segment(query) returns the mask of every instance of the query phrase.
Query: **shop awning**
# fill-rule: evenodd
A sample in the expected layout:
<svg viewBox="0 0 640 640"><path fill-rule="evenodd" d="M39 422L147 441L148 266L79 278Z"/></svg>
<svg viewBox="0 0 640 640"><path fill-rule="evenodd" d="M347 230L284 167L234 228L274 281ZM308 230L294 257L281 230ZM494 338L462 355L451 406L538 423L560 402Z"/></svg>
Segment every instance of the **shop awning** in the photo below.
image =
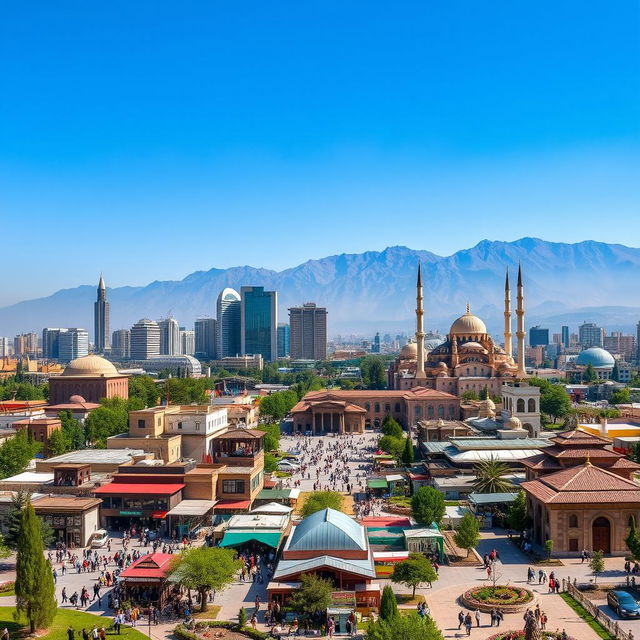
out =
<svg viewBox="0 0 640 640"><path fill-rule="evenodd" d="M145 483L125 483L111 482L92 490L92 493L98 495L104 494L111 495L126 495L172 495L185 487L185 484Z"/></svg>
<svg viewBox="0 0 640 640"><path fill-rule="evenodd" d="M167 516L167 511L156 511L152 512L151 517L154 519L163 519Z"/></svg>
<svg viewBox="0 0 640 640"><path fill-rule="evenodd" d="M248 510L250 506L250 500L221 500L215 505L214 509L215 511L226 510Z"/></svg>
<svg viewBox="0 0 640 640"><path fill-rule="evenodd" d="M227 547L238 546L253 541L258 542L267 546L277 549L279 545L281 537L281 532L239 532L227 531L219 545L222 547Z"/></svg>
<svg viewBox="0 0 640 640"><path fill-rule="evenodd" d="M388 488L388 484L386 479L382 478L369 478L367 482L368 487L372 489L384 489Z"/></svg>
<svg viewBox="0 0 640 640"><path fill-rule="evenodd" d="M183 500L175 507L167 513L171 516L199 516L206 515L213 508L216 503L214 500Z"/></svg>

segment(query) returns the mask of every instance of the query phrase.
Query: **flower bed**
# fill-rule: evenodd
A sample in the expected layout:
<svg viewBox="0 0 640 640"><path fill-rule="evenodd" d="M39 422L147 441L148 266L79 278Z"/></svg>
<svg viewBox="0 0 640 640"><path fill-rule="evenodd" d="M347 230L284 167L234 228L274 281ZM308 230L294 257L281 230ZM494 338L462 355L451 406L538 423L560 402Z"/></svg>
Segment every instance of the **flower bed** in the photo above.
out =
<svg viewBox="0 0 640 640"><path fill-rule="evenodd" d="M519 631L506 631L498 633L489 637L487 640L525 640L525 632L521 630ZM545 630L540 632L541 633L540 640L560 640L562 634ZM577 640L570 636L569 635L568 640Z"/></svg>
<svg viewBox="0 0 640 640"><path fill-rule="evenodd" d="M496 585L495 587L489 586L475 587L463 593L460 598L463 604L469 608L476 609L489 613L494 607L506 613L514 613L528 608L534 602L534 595L532 591L524 588L506 585Z"/></svg>
<svg viewBox="0 0 640 640"><path fill-rule="evenodd" d="M236 638L250 638L254 640L266 640L271 637L269 634L249 627L242 627L241 629L237 623L222 621L202 621L195 624L195 628L191 631L182 624L177 625L174 630L174 635L180 640L206 640L218 637L215 633L215 628L227 630L228 635L223 636L233 640Z"/></svg>

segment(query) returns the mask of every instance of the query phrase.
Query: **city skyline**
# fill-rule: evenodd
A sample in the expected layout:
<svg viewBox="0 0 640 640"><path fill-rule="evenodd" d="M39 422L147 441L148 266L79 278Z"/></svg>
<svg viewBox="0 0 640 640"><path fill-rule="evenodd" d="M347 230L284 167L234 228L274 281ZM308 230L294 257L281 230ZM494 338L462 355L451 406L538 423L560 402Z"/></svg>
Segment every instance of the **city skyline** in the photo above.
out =
<svg viewBox="0 0 640 640"><path fill-rule="evenodd" d="M636 8L629 4L610 11L603 7L541 2L533 12L512 4L481 9L470 1L443 7L410 2L393 9L354 3L311 8L287 2L275 8L253 3L247 11L195 2L186 12L167 6L122 5L118 11L103 12L86 5L64 13L42 3L36 13L16 4L6 10L1 27L3 58L13 61L0 72L9 100L3 103L0 154L3 234L17 241L6 244L6 261L21 261L26 224L43 232L50 247L65 247L72 232L74 246L91 245L78 270L75 252L59 251L44 271L35 261L22 261L20 270L0 288L0 306L50 293L59 282L70 288L105 272L112 287L177 278L195 270L239 264L235 245L211 239L236 237L240 227L257 231L243 235L243 250L260 258L260 266L278 270L331 253L371 251L423 237L416 245L446 255L487 237L509 240L525 235L572 241L590 238L619 243L637 235L640 85ZM185 222L190 244L177 261L164 259L174 251L174 235L165 231L178 219ZM113 241L117 229L154 246L154 252L131 252L131 242ZM601 224L604 218L616 218L617 225ZM456 232L443 232L453 218Z"/></svg>

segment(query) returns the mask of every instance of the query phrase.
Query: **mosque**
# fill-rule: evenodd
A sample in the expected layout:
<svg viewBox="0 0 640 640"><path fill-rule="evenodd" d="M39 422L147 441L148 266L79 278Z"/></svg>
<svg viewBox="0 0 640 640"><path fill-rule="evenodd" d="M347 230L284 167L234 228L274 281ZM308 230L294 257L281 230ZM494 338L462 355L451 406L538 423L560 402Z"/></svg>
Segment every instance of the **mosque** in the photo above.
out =
<svg viewBox="0 0 640 640"><path fill-rule="evenodd" d="M513 358L511 323L511 296L508 273L505 282L504 338L505 348L497 345L487 331L485 323L471 312L468 304L465 313L454 321L443 343L426 352L425 337L423 322L423 290L420 265L417 277L417 297L415 342L411 342L403 347L398 358L391 365L388 372L388 389L406 390L416 387L431 389L460 397L467 391L473 391L479 394L486 388L491 396L500 396L503 383L525 378L524 353L525 332L524 323L524 292L521 269L518 269L517 292L517 361Z"/></svg>

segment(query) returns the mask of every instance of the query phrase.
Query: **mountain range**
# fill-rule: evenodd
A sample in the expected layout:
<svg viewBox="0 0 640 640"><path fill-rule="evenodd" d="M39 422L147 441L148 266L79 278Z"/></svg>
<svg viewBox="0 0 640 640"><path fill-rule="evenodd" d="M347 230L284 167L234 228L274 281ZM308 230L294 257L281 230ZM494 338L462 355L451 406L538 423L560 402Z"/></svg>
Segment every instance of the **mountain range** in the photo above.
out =
<svg viewBox="0 0 640 640"><path fill-rule="evenodd" d="M501 332L505 273L509 268L513 287L518 264L522 264L528 327L541 322L555 331L564 323L574 329L584 321L599 322L609 330L632 331L640 318L638 287L640 280L640 249L594 241L586 241L573 244L550 242L527 237L512 242L483 240L473 247L445 257L426 251L399 246L357 254L341 254L313 260L280 272L248 266L194 272L177 281L155 281L145 286L108 288L107 294L111 305L111 330L129 327L143 316L158 319L171 313L183 326L192 327L195 317L215 316L216 297L225 286L239 290L242 285L256 285L279 291L279 320L287 321L287 307L310 301L329 308L329 334L414 331L416 267L422 261L425 292L425 328L446 331L451 321L463 312L468 301L473 312L483 318L492 332ZM50 296L21 302L0 309L0 335L9 336L28 330L40 331L44 327L82 326L92 332L96 283L58 291ZM515 303L515 287L511 297Z"/></svg>

